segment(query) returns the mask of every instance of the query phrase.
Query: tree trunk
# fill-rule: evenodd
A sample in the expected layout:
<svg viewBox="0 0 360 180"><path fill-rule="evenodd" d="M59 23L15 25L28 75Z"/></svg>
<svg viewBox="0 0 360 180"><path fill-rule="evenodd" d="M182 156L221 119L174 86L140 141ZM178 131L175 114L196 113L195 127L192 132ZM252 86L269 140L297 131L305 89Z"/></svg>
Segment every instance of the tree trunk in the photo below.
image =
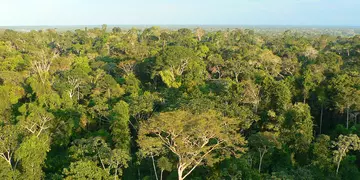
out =
<svg viewBox="0 0 360 180"><path fill-rule="evenodd" d="M320 120L320 135L322 132L322 128L323 114L323 105L321 105L321 109Z"/></svg>
<svg viewBox="0 0 360 180"><path fill-rule="evenodd" d="M183 180L183 171L179 166L178 171L178 180Z"/></svg>
<svg viewBox="0 0 360 180"><path fill-rule="evenodd" d="M337 164L336 175L337 177L339 169L341 160L341 157Z"/></svg>
<svg viewBox="0 0 360 180"><path fill-rule="evenodd" d="M163 171L165 170L161 170L160 179L161 180L162 180L163 176Z"/></svg>
<svg viewBox="0 0 360 180"><path fill-rule="evenodd" d="M259 174L261 172L261 168L263 156L262 155L260 151L260 157L258 170Z"/></svg>
<svg viewBox="0 0 360 180"><path fill-rule="evenodd" d="M346 120L346 127L348 130L349 126L349 107L347 107L347 111Z"/></svg>
<svg viewBox="0 0 360 180"><path fill-rule="evenodd" d="M141 178L140 171L138 167L137 169L138 175L138 179L140 180Z"/></svg>
<svg viewBox="0 0 360 180"><path fill-rule="evenodd" d="M118 169L118 163L115 169L114 179L117 180L117 175L118 171L117 173Z"/></svg>
<svg viewBox="0 0 360 180"><path fill-rule="evenodd" d="M77 96L78 94L77 100L79 101L80 96L79 95L79 86L77 89L78 91Z"/></svg>
<svg viewBox="0 0 360 180"><path fill-rule="evenodd" d="M357 118L358 114L356 112L355 117L355 127L357 124Z"/></svg>
<svg viewBox="0 0 360 180"><path fill-rule="evenodd" d="M265 154L267 150L266 151L266 147L262 153L260 149L259 148L260 159L259 160L259 164L258 171L260 174L261 171L262 161Z"/></svg>
<svg viewBox="0 0 360 180"><path fill-rule="evenodd" d="M234 73L235 75L235 81L238 82L238 73Z"/></svg>
<svg viewBox="0 0 360 180"><path fill-rule="evenodd" d="M303 102L305 105L306 101L307 93L304 92Z"/></svg>
<svg viewBox="0 0 360 180"><path fill-rule="evenodd" d="M152 162L153 166L156 179L157 180L158 180L158 178L155 164L153 155L151 153Z"/></svg>

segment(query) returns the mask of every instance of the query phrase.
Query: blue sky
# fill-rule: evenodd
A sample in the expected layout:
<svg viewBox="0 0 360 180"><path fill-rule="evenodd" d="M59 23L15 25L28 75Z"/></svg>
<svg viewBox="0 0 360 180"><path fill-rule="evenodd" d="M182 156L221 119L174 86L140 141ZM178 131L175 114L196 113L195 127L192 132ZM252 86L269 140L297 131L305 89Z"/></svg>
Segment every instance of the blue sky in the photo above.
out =
<svg viewBox="0 0 360 180"><path fill-rule="evenodd" d="M181 25L185 24L200 25L335 25L360 26L360 0L125 0L15 0L0 0L0 26L29 25L77 25L122 24L131 25L142 24L150 25L154 24L161 25Z"/></svg>

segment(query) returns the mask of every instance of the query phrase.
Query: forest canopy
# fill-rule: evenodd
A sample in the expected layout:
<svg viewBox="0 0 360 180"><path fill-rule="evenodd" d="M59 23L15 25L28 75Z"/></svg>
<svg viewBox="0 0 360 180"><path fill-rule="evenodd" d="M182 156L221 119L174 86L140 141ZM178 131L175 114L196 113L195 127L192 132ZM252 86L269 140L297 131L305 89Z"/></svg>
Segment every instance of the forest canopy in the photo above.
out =
<svg viewBox="0 0 360 180"><path fill-rule="evenodd" d="M101 28L83 29L59 32L53 29L24 32L6 30L0 34L0 179L130 179L170 179L307 179L360 179L360 125L358 121L360 117L360 35L346 36L335 36L317 33L312 35L290 31L272 33L245 29L228 29L209 31L200 28L192 29L182 28L174 30L153 27L142 29L108 29L105 24Z"/></svg>

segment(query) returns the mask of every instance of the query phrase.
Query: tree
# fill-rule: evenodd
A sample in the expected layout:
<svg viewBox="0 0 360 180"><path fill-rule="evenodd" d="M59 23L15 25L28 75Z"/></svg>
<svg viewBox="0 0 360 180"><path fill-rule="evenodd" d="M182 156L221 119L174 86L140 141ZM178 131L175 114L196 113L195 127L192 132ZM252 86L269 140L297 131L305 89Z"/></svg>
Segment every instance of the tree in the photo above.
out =
<svg viewBox="0 0 360 180"><path fill-rule="evenodd" d="M234 155L238 155L245 150L244 145L246 142L244 138L237 132L240 124L240 122L235 119L221 116L217 111L210 111L197 115L195 115L185 111L177 111L161 113L145 122L141 123L138 142L141 149L144 154L159 153L161 149L165 148L174 154L177 158L177 165L178 179L181 180L189 176L194 169L206 160L207 163L217 160L220 154L215 152L221 151L224 153L229 153Z"/></svg>
<svg viewBox="0 0 360 180"><path fill-rule="evenodd" d="M340 164L343 159L350 150L354 150L355 151L359 150L360 146L360 140L358 136L354 134L351 134L347 136L341 135L340 134L337 140L338 141L333 142L333 147L336 148L333 152L334 158L334 162L335 162L337 167L336 170L336 175L337 175L339 170Z"/></svg>
<svg viewBox="0 0 360 180"><path fill-rule="evenodd" d="M264 50L259 56L259 60L249 62L256 67L264 70L270 74L270 75L275 77L279 75L281 70L281 58L273 54L272 51L268 50Z"/></svg>
<svg viewBox="0 0 360 180"><path fill-rule="evenodd" d="M312 153L314 157L312 159L312 164L317 167L321 170L325 171L325 172L331 169L332 169L332 156L331 158L332 153L330 147L331 149L331 144L330 137L326 135L320 134L316 139L315 143L313 144L313 148Z"/></svg>
<svg viewBox="0 0 360 180"><path fill-rule="evenodd" d="M156 59L154 67L153 77L158 74L160 75L163 81L168 87L172 87L176 88L180 87L184 78L188 82L199 79L202 80L205 76L205 66L202 62L200 58L196 57L195 53L192 49L181 46L171 46L163 50L159 57Z"/></svg>
<svg viewBox="0 0 360 180"><path fill-rule="evenodd" d="M132 45L130 46L134 46L136 42L137 44L139 37L139 30L135 28L133 28L129 30L128 31L124 37L128 43L129 42Z"/></svg>
<svg viewBox="0 0 360 180"><path fill-rule="evenodd" d="M306 99L308 99L309 95L310 92L315 90L318 85L324 80L325 80L323 73L324 70L322 69L323 67L319 65L309 65L306 69L303 75L303 93L304 97L303 99L303 103L306 103Z"/></svg>
<svg viewBox="0 0 360 180"><path fill-rule="evenodd" d="M0 102L1 100L0 107L0 122L7 120L9 120L11 109L14 104L18 103L19 99L25 95L25 92L23 88L19 86L9 85L0 85Z"/></svg>
<svg viewBox="0 0 360 180"><path fill-rule="evenodd" d="M205 31L201 28L196 28L195 31L195 33L197 37L198 41L201 41L202 37L203 35L204 37Z"/></svg>
<svg viewBox="0 0 360 180"><path fill-rule="evenodd" d="M131 158L128 151L127 150L119 149L113 149L110 154L110 157L109 168L114 171L114 178L115 180L121 176L122 176L123 171L123 168L127 168L128 166L128 162Z"/></svg>
<svg viewBox="0 0 360 180"><path fill-rule="evenodd" d="M341 71L341 65L342 67L343 63L342 57L334 53L330 52L325 52L327 53L320 53L316 59L316 63L319 64L320 64L325 67L324 69L326 74L334 74L339 73L340 69Z"/></svg>
<svg viewBox="0 0 360 180"><path fill-rule="evenodd" d="M291 106L292 92L290 91L290 87L287 85L285 81L274 81L274 80L270 78L266 78L263 82L262 89L260 92L262 105L266 107L263 108L272 109L276 112L276 113L281 114L287 110Z"/></svg>
<svg viewBox="0 0 360 180"><path fill-rule="evenodd" d="M147 41L148 44L154 41L158 41L160 38L161 32L160 27L156 26L152 26L154 27L144 29L141 35L142 42L143 41Z"/></svg>
<svg viewBox="0 0 360 180"><path fill-rule="evenodd" d="M13 125L6 125L2 127L0 127L0 157L7 162L7 163L11 169L15 169L16 163L14 160L14 154L17 149L19 146L19 131L17 127Z"/></svg>
<svg viewBox="0 0 360 180"><path fill-rule="evenodd" d="M66 180L79 179L85 180L86 179L110 179L110 178L106 172L107 171L105 171L96 165L96 163L91 161L76 161L78 162L71 163L69 169L65 169L64 171L65 177Z"/></svg>
<svg viewBox="0 0 360 180"><path fill-rule="evenodd" d="M325 88L327 88L322 86L318 88L316 92L317 96L318 103L320 104L320 117L319 130L319 134L323 133L322 132L323 120L324 113L324 109L329 103L329 98L326 93Z"/></svg>
<svg viewBox="0 0 360 180"><path fill-rule="evenodd" d="M163 171L170 171L172 170L172 166L173 166L171 162L170 162L168 158L164 157L160 157L162 158L159 158L157 162L157 166L161 169L160 178L160 180L164 179L163 178Z"/></svg>
<svg viewBox="0 0 360 180"><path fill-rule="evenodd" d="M282 132L285 139L285 140L289 146L291 148L297 152L306 152L309 147L311 142L312 142L313 136L313 126L312 117L310 113L310 107L306 104L301 103L297 103L294 105L285 113L285 118Z"/></svg>
<svg viewBox="0 0 360 180"><path fill-rule="evenodd" d="M45 84L45 83L48 79L50 68L52 64L53 59L57 57L57 54L51 54L51 55L43 50L42 51L36 52L35 55L36 60L32 61L31 63L32 71L37 74L37 75L43 84Z"/></svg>
<svg viewBox="0 0 360 180"><path fill-rule="evenodd" d="M129 120L129 106L126 102L122 101L120 101L113 107L112 112L112 116L111 129L113 138L112 138L114 142L116 147L119 148L126 150L129 150L130 146L130 139Z"/></svg>
<svg viewBox="0 0 360 180"><path fill-rule="evenodd" d="M44 177L44 173L42 169L43 166L46 158L47 153L50 149L50 137L46 134L44 134L40 136L32 135L26 138L24 142L21 143L19 148L16 150L15 155L16 160L19 161L23 171L23 175L22 173L23 178L28 179L34 180L41 179Z"/></svg>
<svg viewBox="0 0 360 180"><path fill-rule="evenodd" d="M134 60L128 60L124 61L121 61L118 65L118 66L126 75L130 75L131 74L134 72L134 69L136 65L136 61Z"/></svg>
<svg viewBox="0 0 360 180"><path fill-rule="evenodd" d="M134 98L135 98L139 96L140 88L141 90L140 84L141 86L140 82L141 83L139 79L138 80L134 74L129 74L124 77L125 79L125 85L124 83L125 92L131 94L129 95L133 97Z"/></svg>
<svg viewBox="0 0 360 180"><path fill-rule="evenodd" d="M353 105L356 109L356 107L360 107L360 90L358 86L359 79L355 77L352 77L346 74L342 75L339 75L332 79L330 83L330 87L335 93L334 97L333 95L333 100L335 101L335 105L338 110L340 110L340 112L344 112L345 109L346 111L346 127L348 130L349 126L349 120L350 110Z"/></svg>
<svg viewBox="0 0 360 180"><path fill-rule="evenodd" d="M249 104L254 107L254 111L257 112L259 103L260 103L260 89L259 85L255 84L254 82L250 80L245 80L247 81L242 81L241 83L243 87L243 98L242 102L246 104Z"/></svg>
<svg viewBox="0 0 360 180"><path fill-rule="evenodd" d="M126 168L128 165L127 163L131 158L127 149L118 149L120 148L111 149L102 137L95 137L87 139L79 139L73 142L73 144L70 148L70 152L73 162L72 161L73 167L71 164L70 166L70 170L65 170L65 174L70 174L70 178L74 172L75 173L75 177L79 175L86 177L95 175L96 176L107 177L114 176L114 179L117 179L119 175L122 175L122 168ZM76 168L88 168L93 169L94 172L82 172L82 170ZM80 174L85 173L85 176ZM71 169L72 168L76 170Z"/></svg>
<svg viewBox="0 0 360 180"><path fill-rule="evenodd" d="M28 133L33 134L38 137L42 134L49 130L53 125L51 122L53 122L54 117L52 113L47 112L44 108L40 107L35 103L28 103L30 104L25 104L19 108L19 112L23 114L22 115L17 117L17 118L20 122L19 123L22 128L28 132Z"/></svg>
<svg viewBox="0 0 360 180"><path fill-rule="evenodd" d="M281 76L295 76L299 72L301 64L300 63L296 56L290 56L286 57L282 57L282 68L280 77Z"/></svg>
<svg viewBox="0 0 360 180"><path fill-rule="evenodd" d="M226 66L228 71L230 71L226 73L228 74L237 82L239 82L239 76L241 75L246 77L247 76L252 73L252 67L249 65L250 64L242 59L232 59L228 61L226 61Z"/></svg>
<svg viewBox="0 0 360 180"><path fill-rule="evenodd" d="M225 65L225 62L221 56L222 55L216 54L212 54L206 59L210 62L207 63L208 67L207 67L211 74L217 73L218 75L218 79L221 79L222 75L223 77L222 71Z"/></svg>
<svg viewBox="0 0 360 180"><path fill-rule="evenodd" d="M81 67L75 67L75 68L68 71L65 71L60 74L55 84L54 88L59 91L62 95L62 97L67 96L71 99L76 99L78 102L85 94L87 88L88 90L88 85L86 85L89 81L89 77L87 74L87 70L86 70Z"/></svg>
<svg viewBox="0 0 360 180"><path fill-rule="evenodd" d="M160 37L160 38L163 42L162 45L162 49L165 49L166 46L168 41L171 40L172 37L170 33L165 31L163 32L161 32Z"/></svg>
<svg viewBox="0 0 360 180"><path fill-rule="evenodd" d="M155 104L160 101L161 101L161 98L157 95L159 94L148 92L150 91L147 91L142 94L143 95L137 96L132 98L130 102L130 114L136 121L145 120L149 118L152 114L154 112Z"/></svg>
<svg viewBox="0 0 360 180"><path fill-rule="evenodd" d="M0 70L3 71L16 71L16 68L24 64L24 60L22 57L20 52L16 51L17 50L11 47L11 43L9 42L0 41Z"/></svg>
<svg viewBox="0 0 360 180"><path fill-rule="evenodd" d="M280 143L278 142L277 138L273 133L269 132L260 132L258 133L253 135L249 137L249 146L258 151L259 153L259 161L258 172L260 173L261 171L262 163L264 156L267 152L271 152L273 148L278 147L279 147Z"/></svg>

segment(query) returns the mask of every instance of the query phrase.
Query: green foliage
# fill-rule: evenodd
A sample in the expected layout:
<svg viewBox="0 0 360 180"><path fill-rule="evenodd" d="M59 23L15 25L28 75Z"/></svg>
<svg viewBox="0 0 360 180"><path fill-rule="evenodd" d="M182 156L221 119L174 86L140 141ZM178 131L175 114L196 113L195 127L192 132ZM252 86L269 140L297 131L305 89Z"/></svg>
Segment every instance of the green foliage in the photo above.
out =
<svg viewBox="0 0 360 180"><path fill-rule="evenodd" d="M51 129L54 125L54 117L52 113L50 113L40 106L35 103L28 103L30 104L25 104L23 105L18 109L21 114L21 115L17 117L19 124L22 128L22 129L26 131L30 134L34 134L38 137L43 133L45 133Z"/></svg>
<svg viewBox="0 0 360 180"><path fill-rule="evenodd" d="M23 88L18 86L10 85L5 85L1 86L0 84L0 97L1 101L0 106L0 115L4 117L0 118L0 122L3 121L7 120L2 118L9 117L9 115L5 115L11 110L11 106L19 102L17 101L25 95L25 92Z"/></svg>
<svg viewBox="0 0 360 180"><path fill-rule="evenodd" d="M125 77L125 83L124 88L125 86L125 91L130 94L130 95L135 97L138 96L138 95L140 91L140 81L136 78L134 74L130 74Z"/></svg>
<svg viewBox="0 0 360 180"><path fill-rule="evenodd" d="M316 30L294 29L290 31L259 29L233 29L209 30L199 27L195 29L182 28L175 30L153 27L141 29L132 28L127 30L118 28L108 31L108 26L104 25L100 28L88 28L71 31L59 31L54 29L26 32L7 30L0 33L0 179L213 179L359 179L359 148L360 82L359 78L360 70L359 56L360 36L346 30L325 30L323 35ZM345 31L347 36L334 36Z"/></svg>
<svg viewBox="0 0 360 180"><path fill-rule="evenodd" d="M333 142L333 146L336 148L333 152L334 157L334 161L336 164L337 165L336 174L338 174L340 164L343 159L351 149L352 150L356 151L359 150L360 146L360 140L358 136L353 134L351 134L348 136L339 135L337 141Z"/></svg>
<svg viewBox="0 0 360 180"><path fill-rule="evenodd" d="M157 162L157 166L163 171L165 170L167 171L171 171L173 167L172 163L168 161L170 160L169 159L165 157L160 157L162 158L159 158Z"/></svg>
<svg viewBox="0 0 360 180"><path fill-rule="evenodd" d="M9 166L6 161L1 159L0 162L0 169L1 167L0 174L0 178L3 179L16 179L18 178L20 173L16 170L14 170L10 167Z"/></svg>
<svg viewBox="0 0 360 180"><path fill-rule="evenodd" d="M148 91L146 91L141 95L130 99L130 114L134 119L139 120L143 120L147 119L151 115L154 110L154 106L157 102L161 101L161 99L156 93L152 93Z"/></svg>
<svg viewBox="0 0 360 180"><path fill-rule="evenodd" d="M222 117L220 113L211 110L198 115L195 115L185 111L178 111L161 113L158 115L141 124L139 134L139 138L138 142L141 148L141 152L145 155L149 156L151 154L161 154L165 150L172 152L177 158L178 174L179 178L184 178L190 174L193 169L191 169L187 172L183 172L191 167L195 167L205 160L209 165L222 159L213 153L225 149L229 150L222 153L230 152L241 153L246 149L243 146L246 142L244 138L239 134L235 132L239 129L239 122L232 118Z"/></svg>
<svg viewBox="0 0 360 180"><path fill-rule="evenodd" d="M285 113L284 128L282 133L285 141L289 146L289 147L293 149L297 152L302 152L307 151L313 138L313 124L312 117L310 113L310 107L306 104L301 103L297 103L292 107Z"/></svg>
<svg viewBox="0 0 360 180"><path fill-rule="evenodd" d="M359 100L360 96L360 91L358 86L359 82L358 83L359 79L355 77L352 77L346 74L342 74L344 75L338 75L330 81L330 85L334 92L336 93L334 97L333 97L336 107L342 112L346 109L352 107L350 106L355 106L355 108L359 106L358 102L360 102Z"/></svg>
<svg viewBox="0 0 360 180"><path fill-rule="evenodd" d="M248 142L249 140L249 145L251 149L254 153L259 153L259 167L258 169L260 174L263 159L266 153L271 153L274 148L280 148L280 143L279 143L275 134L268 132L259 132L261 133L254 134L249 137Z"/></svg>
<svg viewBox="0 0 360 180"><path fill-rule="evenodd" d="M263 82L264 83L263 88L263 98L262 102L263 102L264 109L273 109L277 114L281 114L289 108L291 104L292 94L288 85L283 81L274 81L273 79L266 77Z"/></svg>
<svg viewBox="0 0 360 180"><path fill-rule="evenodd" d="M176 88L180 87L183 81L188 86L186 87L191 87L200 83L200 81L204 79L205 75L205 65L201 62L199 57L197 57L194 51L189 48L187 48L180 46L172 46L165 49L156 60L154 66L155 70L154 75L158 73L161 77L163 81L168 87L172 87Z"/></svg>
<svg viewBox="0 0 360 180"><path fill-rule="evenodd" d="M326 135L319 135L316 139L315 143L313 144L313 148L312 152L314 157L313 156L313 160L312 164L317 167L321 170L327 172L333 168L333 166L331 156L331 149L330 151L331 144L330 137Z"/></svg>
<svg viewBox="0 0 360 180"><path fill-rule="evenodd" d="M1 163L3 166L4 170L8 169L11 170L13 169L16 163L14 160L14 154L17 149L19 146L19 135L20 135L18 127L17 127L13 125L6 125L2 127L0 127L0 142L1 140L0 149L0 155Z"/></svg>
<svg viewBox="0 0 360 180"><path fill-rule="evenodd" d="M17 161L20 161L21 171L23 172L21 176L27 179L40 179L44 177L44 172L42 171L42 167L46 158L46 154L50 149L50 137L47 135L36 136L32 135L21 143L19 149L16 150L15 157Z"/></svg>
<svg viewBox="0 0 360 180"><path fill-rule="evenodd" d="M65 179L70 179L68 180L75 179L83 180L92 179L110 179L110 178L106 172L107 171L105 171L96 165L96 163L89 161L78 161L76 162L71 164L68 171L66 168L64 171L65 177L66 175Z"/></svg>
<svg viewBox="0 0 360 180"><path fill-rule="evenodd" d="M163 70L165 71L160 71L159 74L160 75L162 80L168 87L179 88L181 86L181 82L178 82L176 79L175 75L169 70Z"/></svg>
<svg viewBox="0 0 360 180"><path fill-rule="evenodd" d="M242 156L240 159L234 158L227 159L219 163L218 167L214 168L214 169L211 174L207 179L261 179L261 176L259 172L251 167L251 165L246 157Z"/></svg>
<svg viewBox="0 0 360 180"><path fill-rule="evenodd" d="M130 118L129 111L129 106L126 102L122 101L120 101L113 107L112 111L112 115L111 130L112 130L111 135L112 133L113 138L112 138L114 142L116 147L126 150L130 149L130 137L129 122Z"/></svg>

